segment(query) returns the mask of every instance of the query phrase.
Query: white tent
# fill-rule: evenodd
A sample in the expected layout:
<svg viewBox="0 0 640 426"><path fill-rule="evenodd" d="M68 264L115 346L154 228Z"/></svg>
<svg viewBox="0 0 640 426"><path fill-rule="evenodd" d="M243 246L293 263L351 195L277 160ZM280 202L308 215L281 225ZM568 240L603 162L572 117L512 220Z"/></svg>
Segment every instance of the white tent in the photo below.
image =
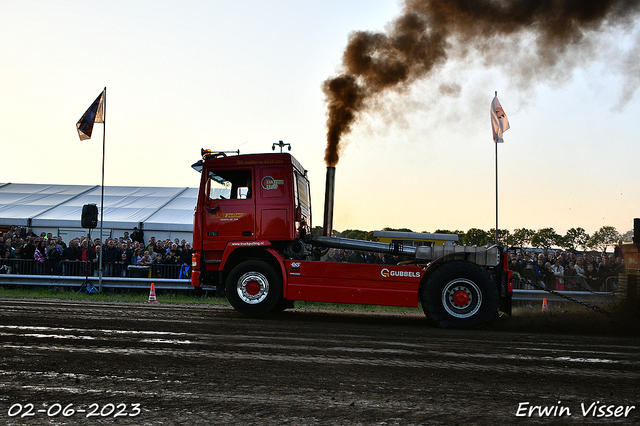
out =
<svg viewBox="0 0 640 426"><path fill-rule="evenodd" d="M104 186L104 219L103 226L105 230L132 230L134 226L147 231L164 231L159 234L177 233L188 236L192 231L193 223L193 215L198 189L194 188ZM7 183L0 185L0 226L17 225L36 229L75 228L81 231L81 216L83 204L96 204L100 211L101 199L101 187L84 185L58 185Z"/></svg>

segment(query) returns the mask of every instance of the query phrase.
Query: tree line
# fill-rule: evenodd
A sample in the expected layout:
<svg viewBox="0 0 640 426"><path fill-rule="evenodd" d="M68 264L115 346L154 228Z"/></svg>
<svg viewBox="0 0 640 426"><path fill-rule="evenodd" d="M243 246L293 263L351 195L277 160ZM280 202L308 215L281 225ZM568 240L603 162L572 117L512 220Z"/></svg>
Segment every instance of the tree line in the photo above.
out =
<svg viewBox="0 0 640 426"><path fill-rule="evenodd" d="M615 245L620 239L624 242L632 242L633 230L621 234L612 226L604 226L590 235L581 227L571 228L563 235L557 233L554 229L549 227L536 230L524 228L518 228L511 232L505 229L498 229L498 243L514 247L529 247L540 248L546 251L558 247L568 251L589 250L605 251L608 246ZM462 245L484 246L495 241L496 233L494 228L487 231L477 228L472 228L467 231L438 229L432 233L457 234ZM332 235L336 237L370 241L374 240L373 231L366 231L349 229L341 232L334 230ZM402 228L398 229L385 227L383 231L415 232L410 229ZM316 226L313 230L313 236L322 235L322 226ZM429 231L421 231L425 233Z"/></svg>

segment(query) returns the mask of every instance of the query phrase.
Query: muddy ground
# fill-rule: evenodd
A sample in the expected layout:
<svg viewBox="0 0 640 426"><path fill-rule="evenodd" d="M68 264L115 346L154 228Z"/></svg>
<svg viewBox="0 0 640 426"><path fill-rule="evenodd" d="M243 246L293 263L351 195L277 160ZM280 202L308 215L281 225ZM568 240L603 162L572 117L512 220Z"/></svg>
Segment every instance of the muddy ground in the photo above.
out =
<svg viewBox="0 0 640 426"><path fill-rule="evenodd" d="M423 315L325 311L298 309L263 318L246 318L227 307L159 304L108 303L13 299L0 299L0 425L75 425L79 424L158 425L385 425L640 424L640 339L633 325L592 314L527 315L504 319L483 330L446 330L430 327ZM595 404L596 412L583 413Z"/></svg>

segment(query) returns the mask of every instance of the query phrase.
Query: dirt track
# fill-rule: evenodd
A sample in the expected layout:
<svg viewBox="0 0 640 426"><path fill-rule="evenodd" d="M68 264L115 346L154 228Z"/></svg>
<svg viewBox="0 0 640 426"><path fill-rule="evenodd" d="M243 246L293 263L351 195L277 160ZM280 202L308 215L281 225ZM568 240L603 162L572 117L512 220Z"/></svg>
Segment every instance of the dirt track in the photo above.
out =
<svg viewBox="0 0 640 426"><path fill-rule="evenodd" d="M458 331L430 328L422 315L325 312L296 310L261 319L246 318L225 307L0 299L0 423L12 425L70 424L227 425L417 425L584 424L640 424L640 338L631 336L609 337L585 334L515 332L499 325L488 330ZM586 408L599 400L601 405L627 407L627 417L583 417L581 403ZM563 417L515 416L520 408L566 406ZM50 415L67 407L77 411L67 417ZM34 416L19 417L28 412Z"/></svg>

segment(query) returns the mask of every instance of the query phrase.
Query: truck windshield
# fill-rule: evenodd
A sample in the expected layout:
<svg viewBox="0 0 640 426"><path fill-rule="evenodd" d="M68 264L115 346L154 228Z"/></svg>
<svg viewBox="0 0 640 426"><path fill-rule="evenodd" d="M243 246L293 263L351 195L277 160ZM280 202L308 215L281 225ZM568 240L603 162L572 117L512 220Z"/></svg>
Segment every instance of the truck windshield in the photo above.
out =
<svg viewBox="0 0 640 426"><path fill-rule="evenodd" d="M208 184L209 188L209 199L246 199L252 197L251 170L210 170L208 173L209 180Z"/></svg>

